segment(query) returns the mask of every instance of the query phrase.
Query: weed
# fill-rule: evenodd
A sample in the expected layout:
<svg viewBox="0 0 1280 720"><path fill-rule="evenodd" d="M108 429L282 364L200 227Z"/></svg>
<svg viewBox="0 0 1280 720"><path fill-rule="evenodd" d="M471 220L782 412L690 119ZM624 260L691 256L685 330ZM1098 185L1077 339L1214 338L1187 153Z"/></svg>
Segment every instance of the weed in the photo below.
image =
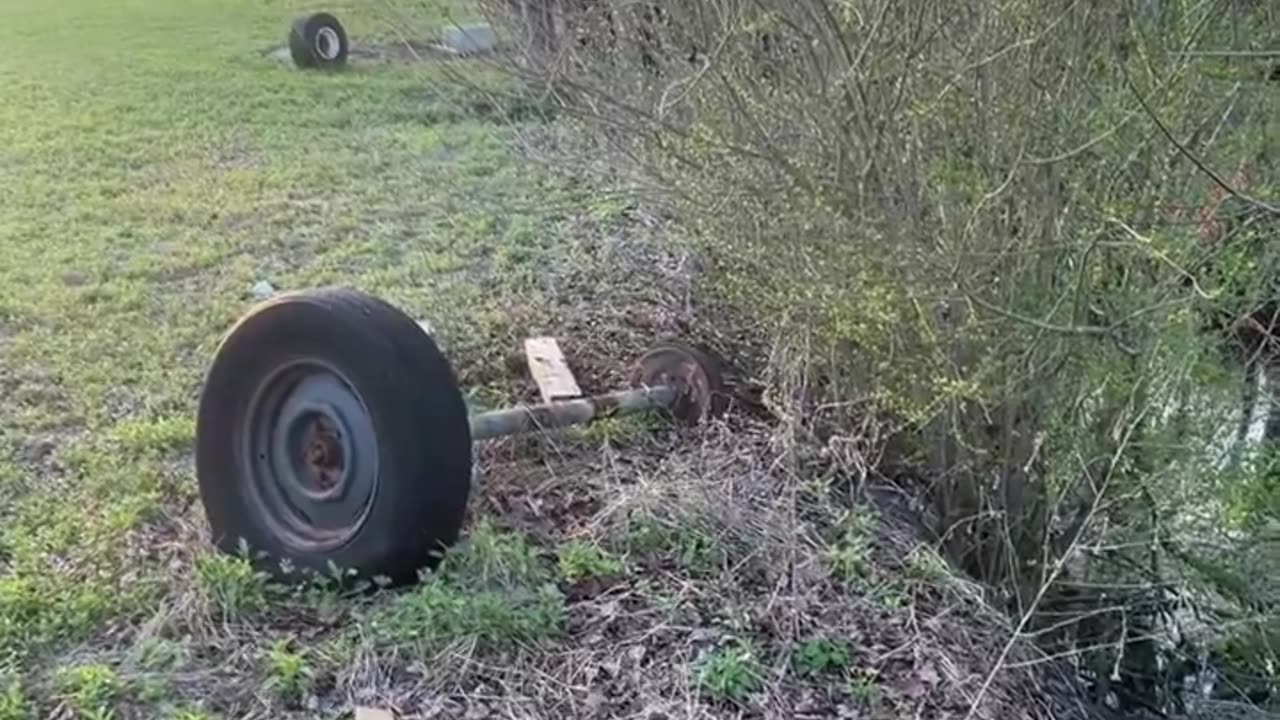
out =
<svg viewBox="0 0 1280 720"><path fill-rule="evenodd" d="M477 523L464 543L446 556L437 574L448 576L456 582L473 587L521 587L551 581L549 570L523 534L500 531L486 518Z"/></svg>
<svg viewBox="0 0 1280 720"><path fill-rule="evenodd" d="M426 577L415 589L375 616L372 621L378 637L391 643L413 642L429 647L466 637L488 647L537 642L558 632L564 621L564 598L554 584L551 570L534 552L522 535L497 531L490 524L481 522L473 531L467 542L450 553L435 573Z"/></svg>
<svg viewBox="0 0 1280 720"><path fill-rule="evenodd" d="M699 687L710 696L720 699L741 702L762 686L762 671L753 653L749 648L739 645L730 645L706 656L699 665L697 681Z"/></svg>
<svg viewBox="0 0 1280 720"><path fill-rule="evenodd" d="M604 419L578 429L576 434L585 442L596 445L620 446L635 438L641 437L653 428L656 415L645 413L635 415Z"/></svg>
<svg viewBox="0 0 1280 720"><path fill-rule="evenodd" d="M34 711L26 695L20 679L15 677L9 679L5 688L0 694L0 720L31 720L34 716Z"/></svg>
<svg viewBox="0 0 1280 720"><path fill-rule="evenodd" d="M194 441L194 421L186 416L175 416L149 421L129 421L117 425L114 432L116 438L126 450L140 454L163 452L185 448Z"/></svg>
<svg viewBox="0 0 1280 720"><path fill-rule="evenodd" d="M564 611L563 598L553 584L536 588L472 589L458 586L445 578L432 578L403 598L380 621L375 621L382 637L395 643L413 639L430 645L460 638L471 638L485 646L507 646L514 643L535 642L556 633L562 624Z"/></svg>
<svg viewBox="0 0 1280 720"><path fill-rule="evenodd" d="M869 601L886 610L895 611L909 606L911 602L910 596L894 584L885 582L868 589L866 596Z"/></svg>
<svg viewBox="0 0 1280 720"><path fill-rule="evenodd" d="M559 555L559 568L561 574L570 584L593 578L605 578L619 576L625 571L622 562L596 545L581 541L571 541L561 547Z"/></svg>
<svg viewBox="0 0 1280 720"><path fill-rule="evenodd" d="M681 568L695 574L711 574L723 565L726 559L726 553L718 541L712 536L697 528L686 528L679 531L677 543L677 560Z"/></svg>
<svg viewBox="0 0 1280 720"><path fill-rule="evenodd" d="M108 720L116 717L113 705L124 693L124 684L113 669L105 665L95 664L65 669L59 672L57 678L57 685L67 704L78 719L85 720Z"/></svg>
<svg viewBox="0 0 1280 720"><path fill-rule="evenodd" d="M296 591L294 595L304 605L323 617L338 617L346 611L348 598L336 587L330 587L314 585L306 585ZM388 583L380 578L372 581L361 581L356 587L362 590L367 590L373 587L385 587Z"/></svg>
<svg viewBox="0 0 1280 720"><path fill-rule="evenodd" d="M817 638L805 642L795 649L792 656L792 663L796 670L803 675L814 676L828 672L841 671L847 667L850 661L847 644L842 641L823 638Z"/></svg>
<svg viewBox="0 0 1280 720"><path fill-rule="evenodd" d="M918 546L907 556L905 564L906 576L919 581L935 583L945 580L949 575L946 563L937 553L924 546Z"/></svg>
<svg viewBox="0 0 1280 720"><path fill-rule="evenodd" d="M845 542L832 547L828 549L827 556L833 575L842 582L853 583L863 579L868 571L866 552L864 546Z"/></svg>
<svg viewBox="0 0 1280 720"><path fill-rule="evenodd" d="M861 671L849 680L847 687L848 692L851 697L860 702L869 705L874 704L880 697L880 688L875 671Z"/></svg>
<svg viewBox="0 0 1280 720"><path fill-rule="evenodd" d="M827 557L833 576L840 581L847 583L854 583L866 580L869 573L868 555L870 550L870 535L873 519L860 509L853 509L846 512L838 524L838 537L827 550Z"/></svg>
<svg viewBox="0 0 1280 720"><path fill-rule="evenodd" d="M469 414L476 414L508 406L515 403L509 391L488 386L479 385L465 388L464 400Z"/></svg>
<svg viewBox="0 0 1280 720"><path fill-rule="evenodd" d="M311 689L314 683L315 674L304 653L293 650L288 639L277 640L266 652L268 678L265 687L286 702L293 703L300 701Z"/></svg>
<svg viewBox="0 0 1280 720"><path fill-rule="evenodd" d="M145 669L157 671L166 671L178 668L185 664L189 658L189 651L186 646L178 642L161 637L148 636L138 642L133 651L133 657L138 664Z"/></svg>
<svg viewBox="0 0 1280 720"><path fill-rule="evenodd" d="M177 708L171 711L168 716L169 720L213 720L213 716L197 708L181 707L183 708Z"/></svg>
<svg viewBox="0 0 1280 720"><path fill-rule="evenodd" d="M135 686L136 697L140 700L147 703L158 703L168 696L171 688L163 676L149 676L136 681Z"/></svg>
<svg viewBox="0 0 1280 720"><path fill-rule="evenodd" d="M643 555L660 554L668 544L672 533L653 517L646 515L640 515L628 518L624 542L626 550L631 553Z"/></svg>
<svg viewBox="0 0 1280 720"><path fill-rule="evenodd" d="M256 570L246 557L214 553L197 557L196 566L197 576L201 585L219 609L224 619L234 618L248 612L259 610L266 605L267 575Z"/></svg>
<svg viewBox="0 0 1280 720"><path fill-rule="evenodd" d="M714 536L695 526L670 527L657 518L645 515L631 519L628 523L625 545L628 551L634 554L672 562L683 571L693 576L704 576L716 573L727 562L728 552Z"/></svg>

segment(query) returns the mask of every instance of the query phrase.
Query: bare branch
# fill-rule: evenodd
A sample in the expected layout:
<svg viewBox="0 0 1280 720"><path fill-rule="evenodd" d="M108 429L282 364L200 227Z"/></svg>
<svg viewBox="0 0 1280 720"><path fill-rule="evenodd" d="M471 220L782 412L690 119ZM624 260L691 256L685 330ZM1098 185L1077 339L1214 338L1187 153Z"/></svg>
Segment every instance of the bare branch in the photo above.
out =
<svg viewBox="0 0 1280 720"><path fill-rule="evenodd" d="M1124 77L1134 96L1144 112L1157 127L1162 135L1176 148L1179 153L1191 162L1202 172L1213 180L1216 185L1229 194L1259 209L1280 217L1280 207L1274 206L1245 194L1233 186L1187 149L1183 143L1176 139L1165 124L1149 105L1121 64Z"/></svg>

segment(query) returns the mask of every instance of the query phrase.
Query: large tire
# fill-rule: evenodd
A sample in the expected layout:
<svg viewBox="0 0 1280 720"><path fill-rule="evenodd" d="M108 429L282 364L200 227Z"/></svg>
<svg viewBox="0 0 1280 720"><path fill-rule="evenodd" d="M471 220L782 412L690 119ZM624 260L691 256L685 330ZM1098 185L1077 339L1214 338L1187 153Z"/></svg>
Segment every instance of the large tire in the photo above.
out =
<svg viewBox="0 0 1280 720"><path fill-rule="evenodd" d="M290 52L295 65L301 68L339 68L346 64L349 51L349 43L345 30L336 18L328 13L318 13L297 19L293 23L289 37Z"/></svg>
<svg viewBox="0 0 1280 720"><path fill-rule="evenodd" d="M261 568L283 579L300 576L289 566L327 573L335 567L357 578L385 577L397 583L410 582L456 541L464 516L471 484L471 441L466 406L452 370L432 339L413 320L389 304L352 290L326 289L282 294L254 308L231 329L218 348L201 394L196 429L196 463L201 496L217 547L234 554L246 546Z"/></svg>

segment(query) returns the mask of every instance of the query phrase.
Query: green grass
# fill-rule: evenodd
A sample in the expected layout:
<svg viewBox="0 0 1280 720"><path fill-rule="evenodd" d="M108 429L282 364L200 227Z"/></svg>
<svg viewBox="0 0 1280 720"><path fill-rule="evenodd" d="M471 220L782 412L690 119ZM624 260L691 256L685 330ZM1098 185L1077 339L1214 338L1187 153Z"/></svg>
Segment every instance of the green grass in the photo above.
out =
<svg viewBox="0 0 1280 720"><path fill-rule="evenodd" d="M763 671L755 653L748 646L735 643L707 655L699 665L697 684L709 696L717 699L738 702L743 702L753 693L759 690L763 682Z"/></svg>
<svg viewBox="0 0 1280 720"><path fill-rule="evenodd" d="M124 695L125 689L124 684L113 669L104 665L84 665L61 670L57 676L57 684L66 704L78 720L106 720L117 717L113 706Z"/></svg>
<svg viewBox="0 0 1280 720"><path fill-rule="evenodd" d="M31 720L34 716L33 709L20 680L16 678L9 678L4 681L3 689L0 693L0 720Z"/></svg>
<svg viewBox="0 0 1280 720"><path fill-rule="evenodd" d="M275 694L288 703L297 703L313 687L315 672L304 653L292 647L292 643L286 639L280 639L266 652L267 676L266 689Z"/></svg>
<svg viewBox="0 0 1280 720"><path fill-rule="evenodd" d="M829 672L843 671L849 664L850 658L848 646L843 640L824 638L814 638L801 644L793 651L792 660L794 668L802 675L814 676Z"/></svg>
<svg viewBox="0 0 1280 720"><path fill-rule="evenodd" d="M622 561L598 546L586 541L576 540L565 543L560 549L558 563L561 576L571 583L591 579L605 579L623 574L625 570Z"/></svg>
<svg viewBox="0 0 1280 720"><path fill-rule="evenodd" d="M247 557L212 553L196 558L196 576L201 587L217 609L223 619L233 619L243 614L264 608L268 599L268 576L254 568Z"/></svg>
<svg viewBox="0 0 1280 720"><path fill-rule="evenodd" d="M409 647L428 652L460 640L472 641L485 648L501 648L513 645L531 645L558 635L565 622L564 598L554 583L551 563L542 559L520 534L500 531L484 520L473 529L468 539L447 556L441 566L419 585L387 607L377 609L367 623L384 645Z"/></svg>
<svg viewBox="0 0 1280 720"><path fill-rule="evenodd" d="M195 402L204 369L223 331L249 307L248 288L264 278L283 290L339 283L373 292L432 322L450 357L465 366L499 343L519 347L507 304L531 291L518 276L491 272L493 256L535 263L552 250L557 209L569 192L511 156L502 126L480 96L449 88L436 67L356 64L344 73L305 73L264 57L260 51L282 42L291 18L311 7L294 0L126 0L122 2L0 0L0 85L6 88L0 114L0 486L0 662L21 668L109 624L147 618L167 602L174 565L194 554L170 551L175 518L197 524L197 492L189 464ZM193 573L227 618L262 605L261 587L243 566L202 556ZM357 42L391 37L386 20L363 2L330 3ZM411 27L428 27L432 17L419 15Z"/></svg>

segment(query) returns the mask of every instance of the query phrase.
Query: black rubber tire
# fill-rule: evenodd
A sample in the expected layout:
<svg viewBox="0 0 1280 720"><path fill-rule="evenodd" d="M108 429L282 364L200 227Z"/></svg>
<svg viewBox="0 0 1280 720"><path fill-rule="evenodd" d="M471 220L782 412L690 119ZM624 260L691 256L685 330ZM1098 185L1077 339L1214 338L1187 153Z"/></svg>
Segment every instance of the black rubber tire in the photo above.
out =
<svg viewBox="0 0 1280 720"><path fill-rule="evenodd" d="M290 52L295 65L300 68L339 68L346 65L349 51L349 41L343 26L334 16L328 13L318 13L299 18L292 24L289 36ZM335 55L327 57L317 49L322 33L330 31L338 38L338 47Z"/></svg>
<svg viewBox="0 0 1280 720"><path fill-rule="evenodd" d="M350 289L320 289L282 294L255 307L226 334L215 355L200 397L196 429L196 463L200 492L216 547L233 554L247 546L258 567L281 579L299 579L305 573L285 572L284 564L327 574L335 566L355 578L385 577L397 584L414 581L419 570L430 567L458 537L470 492L472 465L470 428L465 403L452 369L432 339L411 318L386 302ZM362 521L339 547L303 548L272 528L269 512L256 500L250 444L244 438L260 386L280 368L300 359L324 363L338 371L357 395L372 426L376 447L376 481Z"/></svg>

